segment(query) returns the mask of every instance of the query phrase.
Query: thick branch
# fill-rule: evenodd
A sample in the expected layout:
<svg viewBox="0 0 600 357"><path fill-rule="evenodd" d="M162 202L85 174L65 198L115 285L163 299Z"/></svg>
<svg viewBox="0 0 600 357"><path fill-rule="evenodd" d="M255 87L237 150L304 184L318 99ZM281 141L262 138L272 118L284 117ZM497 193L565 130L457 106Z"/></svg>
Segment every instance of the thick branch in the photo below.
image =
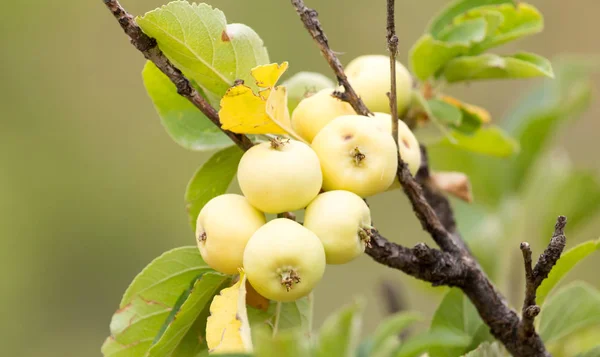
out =
<svg viewBox="0 0 600 357"><path fill-rule="evenodd" d="M132 44L144 55L144 57L154 63L175 85L179 94L187 99L193 104L218 127L238 146L243 150L250 148L253 144L247 136L230 132L222 129L217 111L196 91L181 71L174 66L162 52L157 45L156 41L145 34L136 23L133 16L126 12L117 0L103 0L108 9L110 10L130 39Z"/></svg>
<svg viewBox="0 0 600 357"><path fill-rule="evenodd" d="M526 283L525 296L522 311L522 320L519 332L519 338L526 339L535 334L534 320L540 311L540 307L536 303L536 293L538 288L548 275L560 257L566 245L566 238L564 234L564 228L566 225L566 217L559 216L556 223L554 233L548 246L538 260L534 269L532 266L532 255L530 247L527 242L523 242L520 247L523 253Z"/></svg>
<svg viewBox="0 0 600 357"><path fill-rule="evenodd" d="M390 104L390 111L392 119L392 135L398 148L398 114L397 101L396 78L396 59L398 48L398 38L395 32L395 0L387 0L387 41L390 60L390 79L391 77L390 90L388 96Z"/></svg>
<svg viewBox="0 0 600 357"><path fill-rule="evenodd" d="M350 84L339 60L329 46L327 37L324 32L318 19L318 13L313 9L307 8L302 0L291 0L291 1L302 21L305 27L319 47L322 54L335 74L339 84L343 86L345 91L342 93L336 93L337 97L349 103L358 114L365 115L370 115L371 113L354 90Z"/></svg>
<svg viewBox="0 0 600 357"><path fill-rule="evenodd" d="M436 286L440 285L457 286L464 284L467 277L468 273L463 264L452 254L428 247L425 243L420 243L411 249L389 241L374 230L370 244L366 249L366 253L372 258L379 263L401 271L418 279L429 282Z"/></svg>

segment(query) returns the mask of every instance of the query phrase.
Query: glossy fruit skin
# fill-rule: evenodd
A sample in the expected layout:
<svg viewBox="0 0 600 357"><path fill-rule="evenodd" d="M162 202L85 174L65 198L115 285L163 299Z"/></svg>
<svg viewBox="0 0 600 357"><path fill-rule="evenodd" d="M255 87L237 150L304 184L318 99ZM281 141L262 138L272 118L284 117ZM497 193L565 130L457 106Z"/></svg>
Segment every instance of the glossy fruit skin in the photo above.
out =
<svg viewBox="0 0 600 357"><path fill-rule="evenodd" d="M335 190L320 194L306 209L304 221L304 226L317 235L323 244L328 264L342 264L350 262L364 252L366 244L364 235L371 227L371 217L369 208L362 198L351 192L340 190Z"/></svg>
<svg viewBox="0 0 600 357"><path fill-rule="evenodd" d="M197 219L196 234L198 248L205 262L212 268L224 274L238 274L238 268L242 267L244 249L251 236L262 226L266 223L265 215L250 204L244 196L233 194L224 194L211 199L201 210Z"/></svg>
<svg viewBox="0 0 600 357"><path fill-rule="evenodd" d="M387 190L393 182L397 172L397 156L395 143L391 135L378 128L373 118L357 115L350 115L336 118L321 130L313 140L312 147L319 157L323 174L323 187L324 191L339 190L346 190L354 193L364 198ZM362 161L357 154L364 155Z"/></svg>
<svg viewBox="0 0 600 357"><path fill-rule="evenodd" d="M391 83L390 64L389 56L379 55L366 55L355 58L347 65L345 72L352 86L362 99L367 107L374 112L379 112L390 113L390 109L389 100L387 94L390 90ZM411 101L413 82L410 72L400 62L396 61L396 89L398 113L400 114L404 112Z"/></svg>
<svg viewBox="0 0 600 357"><path fill-rule="evenodd" d="M324 89L302 100L292 114L291 121L292 127L294 131L307 141L311 142L319 131L332 120L339 116L346 115L350 115L355 113L351 106L347 103L340 100L332 96L333 89Z"/></svg>
<svg viewBox="0 0 600 357"><path fill-rule="evenodd" d="M288 108L292 113L301 101L313 95L323 89L328 88L334 88L335 84L331 79L319 73L311 72L298 72L290 78L285 81L281 84L287 88L288 98Z"/></svg>
<svg viewBox="0 0 600 357"><path fill-rule="evenodd" d="M421 163L421 152L418 140L407 125L402 120L398 120L398 141L399 153L403 161L407 163L410 171L413 176L417 173ZM380 129L389 134L392 134L392 126L391 115L384 113L374 113L373 118Z"/></svg>
<svg viewBox="0 0 600 357"><path fill-rule="evenodd" d="M263 296L269 299L283 302L296 300L307 295L313 290L324 274L326 261L324 249L318 237L312 232L294 221L284 218L279 218L269 222L256 231L246 246L243 263L246 275L253 288ZM294 282L288 290L282 282L282 275L293 270L300 282Z"/></svg>
<svg viewBox="0 0 600 357"><path fill-rule="evenodd" d="M299 141L284 139L278 148L274 148L272 143L266 142L254 146L244 153L239 163L237 177L241 190L251 204L262 212L274 214L301 209L307 206L320 191L322 184L322 175L318 157L309 146Z"/></svg>

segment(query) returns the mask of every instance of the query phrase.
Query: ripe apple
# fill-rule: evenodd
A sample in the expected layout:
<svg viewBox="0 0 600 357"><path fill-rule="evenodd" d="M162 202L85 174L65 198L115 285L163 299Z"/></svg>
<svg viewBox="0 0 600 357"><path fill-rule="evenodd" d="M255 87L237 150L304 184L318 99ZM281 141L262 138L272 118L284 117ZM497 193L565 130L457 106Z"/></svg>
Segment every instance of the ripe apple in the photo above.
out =
<svg viewBox="0 0 600 357"><path fill-rule="evenodd" d="M227 274L237 274L238 270L242 265L244 249L248 240L266 222L264 214L252 206L244 196L233 194L224 194L211 199L201 210L197 218L196 235L198 248L204 260L209 266L217 271ZM231 224L232 220L236 224Z"/></svg>
<svg viewBox="0 0 600 357"><path fill-rule="evenodd" d="M251 204L262 212L271 213L280 213L305 208L316 196L322 187L322 175L318 158L314 151L307 145L299 141L278 138L270 142L265 142L254 146L244 153L239 163L237 177L241 190Z"/></svg>
<svg viewBox="0 0 600 357"><path fill-rule="evenodd" d="M398 119L398 141L399 153L403 161L407 163L410 171L413 176L415 175L419 168L421 163L421 152L417 138L415 136L407 125L403 121ZM390 115L385 113L374 113L373 119L378 127L389 135L392 133L392 120Z"/></svg>
<svg viewBox="0 0 600 357"><path fill-rule="evenodd" d="M304 221L304 226L316 234L323 244L328 264L343 264L351 261L363 253L370 239L371 217L369 208L362 198L351 192L340 190L335 190L319 194L309 205L306 209Z"/></svg>
<svg viewBox="0 0 600 357"><path fill-rule="evenodd" d="M257 230L248 242L244 253L243 264L246 275L253 288L264 297L277 301L293 301L309 294L321 279L324 273L326 261L324 249L318 237L312 232L298 223L287 218L279 218L269 222Z"/></svg>
<svg viewBox="0 0 600 357"><path fill-rule="evenodd" d="M367 197L387 190L393 182L397 172L397 157L395 141L389 134L378 128L373 118L357 115L349 115L336 118L322 129L314 139L311 146L318 156L323 174L323 187L324 191L339 190L346 190L354 193L362 197Z"/></svg>
<svg viewBox="0 0 600 357"><path fill-rule="evenodd" d="M300 101L315 94L319 91L326 88L334 88L335 84L331 79L319 73L311 72L299 72L294 75L281 84L287 88L288 98L288 107L291 113L297 107Z"/></svg>
<svg viewBox="0 0 600 357"><path fill-rule="evenodd" d="M333 89L324 89L302 100L293 112L291 119L291 124L294 131L307 141L311 143L316 134L327 124L336 117L344 115L350 115L355 113L353 109L349 104L338 99L332 96Z"/></svg>
<svg viewBox="0 0 600 357"><path fill-rule="evenodd" d="M351 85L359 95L370 110L374 112L379 112L390 113L390 107L387 95L391 88L390 62L389 57L382 55L366 55L355 58L347 66L345 72ZM401 114L405 111L411 100L413 83L411 75L407 69L400 63L396 60L396 85L398 113Z"/></svg>

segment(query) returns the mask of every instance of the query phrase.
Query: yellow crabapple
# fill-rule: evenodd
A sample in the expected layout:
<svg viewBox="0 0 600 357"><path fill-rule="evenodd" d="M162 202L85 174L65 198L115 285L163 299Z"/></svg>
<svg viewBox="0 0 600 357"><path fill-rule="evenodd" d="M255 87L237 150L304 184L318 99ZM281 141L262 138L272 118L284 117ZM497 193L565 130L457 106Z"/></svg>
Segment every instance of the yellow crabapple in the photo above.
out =
<svg viewBox="0 0 600 357"><path fill-rule="evenodd" d="M328 264L343 264L351 261L363 253L370 240L370 233L372 228L370 210L365 201L351 191L335 190L320 194L312 201L306 209L303 225L317 235L323 244Z"/></svg>
<svg viewBox="0 0 600 357"><path fill-rule="evenodd" d="M399 153L403 161L407 163L410 171L413 176L415 175L419 168L421 163L421 152L418 140L411 130L403 121L398 119L398 143ZM382 130L391 135L392 131L392 120L390 115L385 113L374 113L373 119L378 127Z"/></svg>
<svg viewBox="0 0 600 357"><path fill-rule="evenodd" d="M293 112L291 119L292 129L308 142L312 142L315 136L325 125L338 116L354 114L354 110L349 104L338 99L332 96L333 89L324 89L302 100Z"/></svg>
<svg viewBox="0 0 600 357"><path fill-rule="evenodd" d="M254 233L266 222L265 215L251 205L244 196L233 194L224 194L211 199L201 210L198 216L196 226L196 235L198 248L204 260L209 266L217 271L227 274L237 274L238 268L242 267L243 254L247 242Z"/></svg>
<svg viewBox="0 0 600 357"><path fill-rule="evenodd" d="M390 107L387 95L391 87L390 61L388 56L380 55L364 55L356 58L347 65L345 72L351 85L371 111L378 112L390 113ZM400 62L396 61L396 84L397 106L399 114L403 113L411 101L413 82L410 72Z"/></svg>
<svg viewBox="0 0 600 357"><path fill-rule="evenodd" d="M309 294L321 279L324 273L326 261L323 245L317 236L312 232L298 223L287 218L278 218L269 222L257 230L247 243L244 253L243 264L246 275L253 288L264 297L277 301L294 301Z"/></svg>
<svg viewBox="0 0 600 357"><path fill-rule="evenodd" d="M396 177L397 165L397 156L395 142L392 137L377 126L373 118L357 115L350 115L336 118L321 130L314 139L311 146L318 156L321 163L321 169L323 173L323 187L324 191L339 190L346 190L354 193L362 197L368 197L388 189Z"/></svg>
<svg viewBox="0 0 600 357"><path fill-rule="evenodd" d="M244 153L239 163L237 177L241 190L250 203L259 210L266 213L279 213L296 210L306 207L320 191L322 184L322 175L319 160L314 151L307 145L299 141L280 138L254 146Z"/></svg>

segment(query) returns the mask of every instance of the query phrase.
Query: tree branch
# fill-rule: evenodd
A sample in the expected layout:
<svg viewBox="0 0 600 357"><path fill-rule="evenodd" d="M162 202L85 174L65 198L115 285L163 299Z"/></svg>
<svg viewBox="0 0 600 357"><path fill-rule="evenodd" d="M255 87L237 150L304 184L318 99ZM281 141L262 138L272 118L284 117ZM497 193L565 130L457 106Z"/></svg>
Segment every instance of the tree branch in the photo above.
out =
<svg viewBox="0 0 600 357"><path fill-rule="evenodd" d="M243 150L250 148L253 144L247 136L235 133L222 129L218 113L193 87L178 68L176 68L162 52L157 45L156 41L143 33L141 29L136 23L133 16L126 12L117 0L102 0L119 23L124 31L129 37L132 43L144 56L144 57L152 62L171 80L176 87L179 94L187 99L193 104L234 142L238 146Z"/></svg>
<svg viewBox="0 0 600 357"><path fill-rule="evenodd" d="M390 75L391 80L390 91L388 95L390 106L390 111L392 119L392 135L398 148L398 115L397 100L396 77L396 58L398 50L398 38L395 32L395 0L387 0L387 38L388 50L390 54Z"/></svg>
<svg viewBox="0 0 600 357"><path fill-rule="evenodd" d="M566 238L564 234L564 228L566 225L566 217L559 216L556 223L554 233L548 246L538 260L534 269L532 266L532 254L530 246L527 242L523 242L520 246L524 259L526 291L522 311L522 320L519 332L520 338L526 339L535 334L534 319L540 313L540 308L536 303L536 293L538 288L548 275L560 257L566 245Z"/></svg>
<svg viewBox="0 0 600 357"><path fill-rule="evenodd" d="M304 25L320 49L322 54L337 77L338 83L344 87L345 92L335 92L334 95L340 99L349 103L358 114L367 116L372 114L355 91L350 84L339 60L329 46L327 37L324 32L318 19L318 13L313 9L306 7L303 0L291 0L292 5L294 6Z"/></svg>
<svg viewBox="0 0 600 357"><path fill-rule="evenodd" d="M415 181L406 165L399 156L398 179L410 201L414 211L422 226L431 236L441 250L431 249L422 242L411 249L391 242L376 233L371 240L371 246L366 248L366 253L379 263L401 271L419 279L430 282L434 285L458 286L473 303L483 320L490 328L491 333L515 356L549 356L541 339L535 333L526 339L516 338L521 321L516 312L509 308L504 298L495 288L471 254L457 231L452 209L447 199L430 183L427 154L423 147L424 156L423 163ZM302 0L291 0L306 27L336 74L348 93L351 86L345 80L343 69L329 48L326 37L316 17L316 11L306 8ZM350 102L359 114L364 114L354 104L361 99L349 97L343 98Z"/></svg>

